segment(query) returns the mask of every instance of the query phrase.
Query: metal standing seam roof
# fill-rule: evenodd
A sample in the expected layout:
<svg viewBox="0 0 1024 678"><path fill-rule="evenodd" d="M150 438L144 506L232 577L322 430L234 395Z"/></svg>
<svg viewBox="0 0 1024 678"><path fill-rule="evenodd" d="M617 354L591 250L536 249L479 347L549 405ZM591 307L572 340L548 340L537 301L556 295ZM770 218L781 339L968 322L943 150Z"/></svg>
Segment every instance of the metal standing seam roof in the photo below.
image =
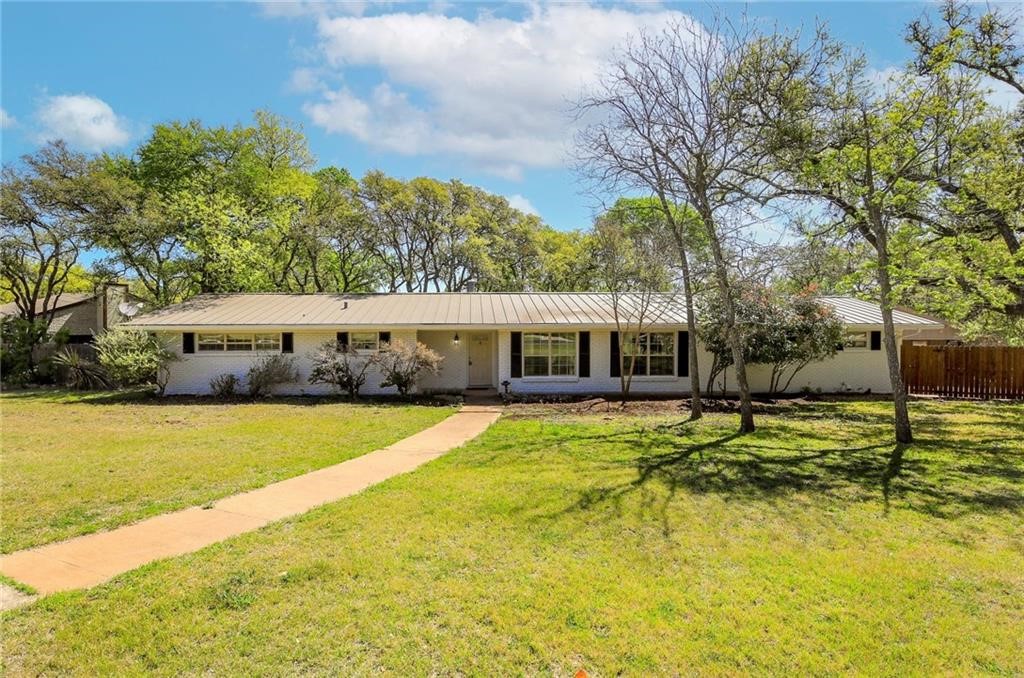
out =
<svg viewBox="0 0 1024 678"><path fill-rule="evenodd" d="M883 323L880 305L850 297L837 297L831 296L818 299L823 303L832 307L838 316L846 325L879 325ZM900 310L893 310L893 321L895 325L929 326L942 327L942 323L932 319Z"/></svg>
<svg viewBox="0 0 1024 678"><path fill-rule="evenodd" d="M131 320L126 325L150 329L174 327L259 327L438 326L535 326L558 325L616 327L612 296L606 293L409 293L354 295L330 294L240 294L203 295ZM683 295L663 294L652 298L643 320L653 325L682 325L687 322ZM850 298L826 297L821 300L833 307L846 324L881 324L881 313L876 305ZM640 295L620 295L621 319L635 322L641 300ZM894 321L902 325L939 325L936 321L895 310Z"/></svg>

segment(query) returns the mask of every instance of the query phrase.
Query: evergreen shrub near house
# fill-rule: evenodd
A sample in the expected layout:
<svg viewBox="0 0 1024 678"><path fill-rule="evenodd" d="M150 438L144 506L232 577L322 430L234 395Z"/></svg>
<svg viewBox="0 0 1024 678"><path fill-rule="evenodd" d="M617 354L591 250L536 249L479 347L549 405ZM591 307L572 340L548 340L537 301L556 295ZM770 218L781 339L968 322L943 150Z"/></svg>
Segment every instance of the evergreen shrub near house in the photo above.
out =
<svg viewBox="0 0 1024 678"><path fill-rule="evenodd" d="M97 335L95 339L95 345L100 363L106 370L113 382L120 386L130 386L144 384L154 384L162 394L168 377L167 365L178 357L155 335L140 330L127 328L114 328Z"/></svg>
<svg viewBox="0 0 1024 678"><path fill-rule="evenodd" d="M69 347L64 347L52 356L52 363L57 369L61 381L65 386L77 390L86 390L106 388L110 386L110 379L107 372L102 366L90 360L74 349Z"/></svg>

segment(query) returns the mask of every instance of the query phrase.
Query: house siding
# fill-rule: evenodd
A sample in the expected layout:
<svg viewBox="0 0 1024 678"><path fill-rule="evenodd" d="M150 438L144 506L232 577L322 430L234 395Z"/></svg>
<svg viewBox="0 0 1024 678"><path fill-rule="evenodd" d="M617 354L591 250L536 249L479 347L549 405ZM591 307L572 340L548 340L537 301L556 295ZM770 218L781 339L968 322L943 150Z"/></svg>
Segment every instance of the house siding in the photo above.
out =
<svg viewBox="0 0 1024 678"><path fill-rule="evenodd" d="M218 375L227 373L234 374L242 383L242 389L245 389L246 375L251 365L265 353L206 353L182 354L182 333L162 333L168 345L180 359L170 365L169 378L165 392L170 395L181 394L210 394L210 380ZM308 380L312 365L312 356L322 344L336 341L336 332L332 330L309 332L293 331L294 350L291 355L299 372L298 382L275 387L274 393L281 395L328 395L336 392L332 386L324 384L310 384ZM396 393L396 388L381 388L382 375L372 368L367 374L367 381L360 393L369 394ZM416 341L416 331L391 331L391 341ZM228 331L205 327L202 332ZM337 331L345 331L345 327Z"/></svg>
<svg viewBox="0 0 1024 678"><path fill-rule="evenodd" d="M590 331L590 378L511 378L511 328L492 331L492 370L495 386L503 391L501 383L508 380L510 392L529 394L606 394L619 392L620 378L610 376L611 334L609 330L580 327L559 327L558 331ZM846 350L827 360L806 366L793 380L787 392L813 391L826 393L853 392L890 393L885 351ZM210 380L219 374L232 373L244 383L247 371L259 355L251 353L182 354L182 333L162 333L180 360L172 364L166 392L170 394L208 394ZM464 390L468 382L469 329L451 330L405 330L391 330L392 341L420 341L445 357L439 375L422 374L418 388L419 392L447 392ZM308 384L312 355L321 344L335 341L336 331L352 331L353 328L339 327L328 330L294 331L294 359L300 375L297 383L281 386L274 392L283 395L323 395L333 393L331 386ZM631 391L637 394L685 395L690 391L690 377L636 377L632 380ZM754 393L767 393L770 377L770 366L750 365L747 372ZM361 392L368 395L395 393L395 388L381 388L382 376L372 369ZM706 384L712 356L698 342L698 357L702 389ZM716 383L716 391L735 392L735 378L731 368ZM685 331L685 326L670 326L658 331ZM456 332L460 335L459 345L453 343ZM878 329L873 326L858 326L858 329ZM534 328L524 327L514 331L528 331ZM201 331L221 331L213 327Z"/></svg>

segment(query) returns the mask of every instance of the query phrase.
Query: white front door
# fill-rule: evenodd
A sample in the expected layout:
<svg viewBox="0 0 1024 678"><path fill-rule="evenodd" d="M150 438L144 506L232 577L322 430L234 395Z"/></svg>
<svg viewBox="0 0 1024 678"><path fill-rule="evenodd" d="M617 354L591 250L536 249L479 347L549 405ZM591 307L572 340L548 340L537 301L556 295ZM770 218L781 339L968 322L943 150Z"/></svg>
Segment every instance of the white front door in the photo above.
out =
<svg viewBox="0 0 1024 678"><path fill-rule="evenodd" d="M491 348L491 338L489 333L475 333L470 335L469 360L469 387L493 387L492 381Z"/></svg>

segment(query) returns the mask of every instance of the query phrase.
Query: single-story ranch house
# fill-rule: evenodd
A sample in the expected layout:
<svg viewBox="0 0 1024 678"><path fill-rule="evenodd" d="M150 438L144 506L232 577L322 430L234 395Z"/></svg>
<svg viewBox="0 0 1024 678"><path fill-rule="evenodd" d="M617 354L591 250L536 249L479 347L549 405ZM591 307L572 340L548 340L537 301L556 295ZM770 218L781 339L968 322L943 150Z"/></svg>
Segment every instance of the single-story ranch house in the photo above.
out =
<svg viewBox="0 0 1024 678"><path fill-rule="evenodd" d="M238 294L204 295L132 320L125 324L162 335L182 360L170 364L166 394L201 394L209 392L212 377L230 372L242 379L254 360L265 353L293 354L301 379L278 390L283 394L325 394L330 386L307 384L311 354L327 341L349 346L363 353L397 340L422 342L445 357L440 373L420 376L420 392L459 392L470 388L501 389L504 381L513 393L612 393L619 390L617 325L610 295L598 293L426 293L349 295L302 294ZM832 307L848 328L848 341L835 357L806 367L794 378L789 391L887 393L890 389L885 355L881 343L881 315L878 306L852 298L826 297L820 301ZM623 342L640 356L632 386L633 393L687 393L690 386L685 308L681 296L661 295L647 308L643 340ZM897 310L894 314L898 342L912 338L916 331L936 329L940 322ZM769 368L755 364L749 369L753 391L768 390ZM380 387L379 375L371 375L362 391L367 394L394 392ZM627 316L635 297L620 299L620 319ZM701 353L700 364L710 369L711 354ZM730 374L725 375L726 390L730 388Z"/></svg>

